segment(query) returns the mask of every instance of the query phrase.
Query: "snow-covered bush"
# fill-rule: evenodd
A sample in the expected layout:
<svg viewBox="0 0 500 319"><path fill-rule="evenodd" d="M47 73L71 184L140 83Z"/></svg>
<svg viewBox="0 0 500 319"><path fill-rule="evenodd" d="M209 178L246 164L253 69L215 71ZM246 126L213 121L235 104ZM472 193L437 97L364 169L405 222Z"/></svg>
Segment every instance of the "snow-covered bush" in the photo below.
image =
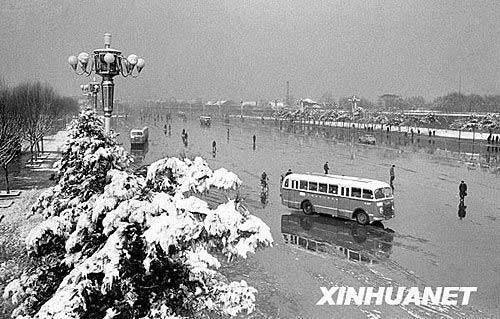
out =
<svg viewBox="0 0 500 319"><path fill-rule="evenodd" d="M105 135L101 124L94 112L86 111L71 125L69 142L58 165L58 183L39 198L31 213L40 214L46 219L32 230L26 238L26 246L32 258L32 266L6 287L3 298L9 298L18 306L11 315L17 319L38 318L170 318L199 317L209 312L232 316L242 311L251 312L254 308L256 290L243 282L230 282L218 270L221 264L218 258L246 257L248 253L273 243L269 227L258 218L239 208L239 204L229 200L212 210L206 202L192 195L214 188L230 189L242 184L236 175L224 169L212 171L202 158L189 159L167 158L150 164L145 178L128 171L129 157L113 138Z"/></svg>

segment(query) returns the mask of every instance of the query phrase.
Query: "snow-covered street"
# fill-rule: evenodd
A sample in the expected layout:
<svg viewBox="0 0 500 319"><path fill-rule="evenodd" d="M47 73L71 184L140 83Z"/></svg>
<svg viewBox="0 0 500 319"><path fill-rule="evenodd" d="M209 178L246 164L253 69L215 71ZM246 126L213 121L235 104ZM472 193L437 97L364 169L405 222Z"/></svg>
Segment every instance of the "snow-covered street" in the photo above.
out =
<svg viewBox="0 0 500 319"><path fill-rule="evenodd" d="M171 137L163 129L165 122L130 122L117 122L122 141L127 149L129 128L148 125L150 129L150 140L147 152L132 151L142 163L149 163L162 157L183 154L189 157L203 156L214 169L224 167L236 173L243 181L242 199L252 212L270 226L275 241L275 245L225 270L237 279L245 278L258 289L256 317L289 317L330 318L335 315L357 318L398 317L437 317L447 315L454 318L480 316L498 312L498 261L500 242L497 235L500 228L498 221L500 190L497 174L491 169L469 163L459 162L459 158L442 156L440 152L429 152L426 143L422 143L422 148L391 145L375 147L343 142L338 132L335 139L322 137L322 132L314 130L292 132L268 122L234 119L228 124L214 121L211 127L201 127L195 115L186 122L174 116ZM320 216L306 217L281 205L279 194L279 177L289 168L296 172L321 172L324 161L329 161L333 173L388 180L390 164L396 164L395 194L396 217L383 223L386 229L358 226L352 222ZM471 301L472 307L444 307L366 306L322 307L314 305L321 296L319 287L335 285L350 286L478 286L478 291ZM343 247L352 251L377 251L380 243L385 253L377 260L349 261L340 254L320 253L285 240L290 234L336 247ZM458 218L458 183L464 179L469 186L465 218ZM259 178L264 169L270 178L270 192L267 204L261 204ZM183 127L189 134L188 148L183 145L180 136ZM217 143L217 155L212 157L211 144L214 139ZM256 149L252 148L252 134L256 134Z"/></svg>

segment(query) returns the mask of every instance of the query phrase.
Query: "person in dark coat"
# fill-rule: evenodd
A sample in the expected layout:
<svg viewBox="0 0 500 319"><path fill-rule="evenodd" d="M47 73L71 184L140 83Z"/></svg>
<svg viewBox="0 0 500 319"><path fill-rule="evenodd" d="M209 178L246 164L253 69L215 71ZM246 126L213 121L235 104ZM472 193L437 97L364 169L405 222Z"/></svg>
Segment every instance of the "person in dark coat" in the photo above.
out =
<svg viewBox="0 0 500 319"><path fill-rule="evenodd" d="M465 182L463 181L462 180L459 186L459 195L461 200L463 201L465 197L466 195L467 197L467 186Z"/></svg>
<svg viewBox="0 0 500 319"><path fill-rule="evenodd" d="M324 165L324 170L325 174L328 174L329 170L329 166L327 161Z"/></svg>
<svg viewBox="0 0 500 319"><path fill-rule="evenodd" d="M390 185L393 191L394 189L394 187L393 182L395 178L395 170L394 172L395 165L392 165L390 169Z"/></svg>
<svg viewBox="0 0 500 319"><path fill-rule="evenodd" d="M461 221L466 215L466 210L467 206L465 206L464 202L461 200L458 207L458 216Z"/></svg>

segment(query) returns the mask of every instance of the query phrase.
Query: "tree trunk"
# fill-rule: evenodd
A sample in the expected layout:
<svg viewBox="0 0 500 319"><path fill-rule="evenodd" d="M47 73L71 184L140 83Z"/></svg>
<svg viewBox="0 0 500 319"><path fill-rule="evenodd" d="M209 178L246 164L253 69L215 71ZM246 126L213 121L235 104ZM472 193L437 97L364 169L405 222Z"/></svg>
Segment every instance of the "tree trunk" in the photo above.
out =
<svg viewBox="0 0 500 319"><path fill-rule="evenodd" d="M40 140L41 146L41 152L43 153L44 152L44 148L43 137L42 135Z"/></svg>
<svg viewBox="0 0 500 319"><path fill-rule="evenodd" d="M37 160L40 153L40 148L38 139L35 144L35 154L36 160Z"/></svg>
<svg viewBox="0 0 500 319"><path fill-rule="evenodd" d="M8 174L8 170L7 165L3 165L3 168L5 173L6 189L7 194L11 193L10 192L10 188Z"/></svg>
<svg viewBox="0 0 500 319"><path fill-rule="evenodd" d="M33 148L33 144L30 140L30 150L31 158L31 162L34 163L34 155Z"/></svg>

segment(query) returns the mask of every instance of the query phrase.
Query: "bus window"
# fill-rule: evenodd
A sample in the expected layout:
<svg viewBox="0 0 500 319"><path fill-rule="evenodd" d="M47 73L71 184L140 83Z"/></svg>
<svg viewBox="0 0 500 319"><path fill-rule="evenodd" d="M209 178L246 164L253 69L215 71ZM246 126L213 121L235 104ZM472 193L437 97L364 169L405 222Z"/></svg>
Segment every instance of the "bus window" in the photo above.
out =
<svg viewBox="0 0 500 319"><path fill-rule="evenodd" d="M318 188L319 192L327 193L327 184L319 183L319 187Z"/></svg>
<svg viewBox="0 0 500 319"><path fill-rule="evenodd" d="M372 190L364 189L363 190L363 198L368 199L373 199L373 194Z"/></svg>
<svg viewBox="0 0 500 319"><path fill-rule="evenodd" d="M318 187L318 183L316 182L309 182L309 190L312 191L317 191Z"/></svg>
<svg viewBox="0 0 500 319"><path fill-rule="evenodd" d="M338 186L336 185L329 185L329 190L327 191L331 194L338 194Z"/></svg>
<svg viewBox="0 0 500 319"><path fill-rule="evenodd" d="M289 184L289 180L287 179L286 178L284 185L284 187L288 188Z"/></svg>
<svg viewBox="0 0 500 319"><path fill-rule="evenodd" d="M345 196L349 196L350 189L349 188L345 188Z"/></svg>
<svg viewBox="0 0 500 319"><path fill-rule="evenodd" d="M301 180L300 183L300 189L307 190L308 188L308 182L306 181Z"/></svg>
<svg viewBox="0 0 500 319"><path fill-rule="evenodd" d="M390 187L385 187L383 188L377 189L375 192L375 198L378 199L384 198L387 197L391 197L392 195L392 191Z"/></svg>
<svg viewBox="0 0 500 319"><path fill-rule="evenodd" d="M356 197L361 198L361 189L359 188L352 187L351 191L352 189L351 195L352 197Z"/></svg>
<svg viewBox="0 0 500 319"><path fill-rule="evenodd" d="M344 187L341 187L341 194L339 195L344 196Z"/></svg>
<svg viewBox="0 0 500 319"><path fill-rule="evenodd" d="M287 234L283 234L283 238L285 243L289 243L290 242L289 235Z"/></svg>
<svg viewBox="0 0 500 319"><path fill-rule="evenodd" d="M316 242L312 241L309 241L308 244L307 249L312 250L310 251L315 251L317 250L317 246Z"/></svg>
<svg viewBox="0 0 500 319"><path fill-rule="evenodd" d="M360 259L360 254L358 252L350 251L349 255L349 259L352 260L354 260L359 261Z"/></svg>
<svg viewBox="0 0 500 319"><path fill-rule="evenodd" d="M307 248L307 239L300 237L298 237L298 245L302 246L303 248Z"/></svg>

